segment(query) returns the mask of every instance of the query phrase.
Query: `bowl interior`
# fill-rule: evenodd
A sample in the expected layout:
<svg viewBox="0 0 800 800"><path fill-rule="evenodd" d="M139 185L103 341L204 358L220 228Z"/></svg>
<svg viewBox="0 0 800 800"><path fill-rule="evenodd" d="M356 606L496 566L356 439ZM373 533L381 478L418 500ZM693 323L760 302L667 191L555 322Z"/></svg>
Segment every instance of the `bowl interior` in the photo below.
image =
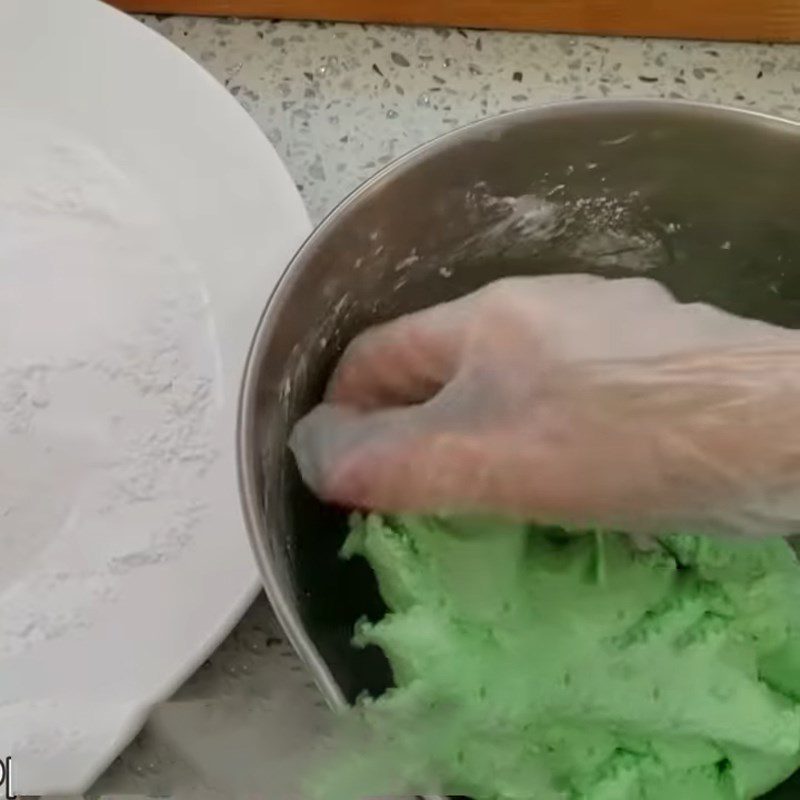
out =
<svg viewBox="0 0 800 800"><path fill-rule="evenodd" d="M285 445L290 426L317 402L332 365L347 341L366 325L457 296L502 276L587 271L610 276L646 276L660 280L683 301L701 300L741 314L792 327L800 327L800 127L759 116L713 108L662 102L580 103L514 113L457 131L402 159L363 187L334 212L303 247L270 302L255 341L243 397L241 465L256 550L272 598L293 640L318 675L327 672L350 702L362 691L378 693L392 681L386 662L377 650L358 651L349 646L353 625L363 614L376 619L384 611L370 572L363 562L341 562L337 554L347 528L344 513L321 504L302 486ZM767 796L773 800L799 796L800 774Z"/></svg>

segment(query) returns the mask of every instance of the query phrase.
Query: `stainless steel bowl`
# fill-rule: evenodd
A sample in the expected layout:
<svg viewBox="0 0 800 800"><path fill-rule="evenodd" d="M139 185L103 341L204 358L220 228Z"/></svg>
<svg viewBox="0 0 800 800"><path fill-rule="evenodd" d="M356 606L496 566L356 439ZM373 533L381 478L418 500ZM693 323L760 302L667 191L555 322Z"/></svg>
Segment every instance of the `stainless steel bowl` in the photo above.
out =
<svg viewBox="0 0 800 800"><path fill-rule="evenodd" d="M363 563L343 563L336 555L345 534L345 514L319 503L302 485L285 443L292 424L318 401L327 375L347 340L368 324L454 297L503 275L587 271L613 275L644 274L664 282L681 300L702 299L735 312L790 326L800 326L800 126L763 115L703 105L662 101L604 101L569 103L516 112L479 122L437 139L394 162L346 199L315 231L296 255L267 304L255 335L245 373L240 406L239 465L244 513L266 590L285 631L331 705L345 705L363 691L379 692L391 682L386 662L377 650L359 651L349 646L353 625L361 615L380 616L382 606L369 570ZM768 796L774 800L799 796L800 774Z"/></svg>

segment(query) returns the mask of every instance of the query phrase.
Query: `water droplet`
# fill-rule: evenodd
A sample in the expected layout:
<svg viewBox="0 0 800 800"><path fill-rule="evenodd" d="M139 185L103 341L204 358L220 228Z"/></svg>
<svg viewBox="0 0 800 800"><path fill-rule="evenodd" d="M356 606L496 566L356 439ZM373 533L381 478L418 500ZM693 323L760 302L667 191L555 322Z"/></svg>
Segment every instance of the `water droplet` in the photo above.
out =
<svg viewBox="0 0 800 800"><path fill-rule="evenodd" d="M427 93L423 93L418 97L417 104L419 106L427 107L430 106L430 97Z"/></svg>
<svg viewBox="0 0 800 800"><path fill-rule="evenodd" d="M247 648L249 652L259 655L265 652L266 648L262 640L255 638L247 643Z"/></svg>
<svg viewBox="0 0 800 800"><path fill-rule="evenodd" d="M386 117L389 119L394 119L398 117L398 112L394 109L388 109L386 112Z"/></svg>

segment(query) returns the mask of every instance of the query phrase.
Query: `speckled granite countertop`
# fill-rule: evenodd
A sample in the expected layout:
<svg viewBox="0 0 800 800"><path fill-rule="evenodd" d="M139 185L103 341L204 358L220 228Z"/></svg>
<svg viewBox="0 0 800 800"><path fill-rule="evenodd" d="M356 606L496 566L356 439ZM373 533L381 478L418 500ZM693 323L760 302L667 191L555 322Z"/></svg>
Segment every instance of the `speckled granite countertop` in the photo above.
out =
<svg viewBox="0 0 800 800"><path fill-rule="evenodd" d="M628 40L476 31L416 29L334 24L147 17L142 20L195 58L231 91L256 120L286 162L316 222L369 174L410 148L452 128L489 114L534 104L579 97L673 97L742 106L800 119L800 47ZM247 797L284 800L298 796L293 782L327 716L310 682L274 623L267 601L259 599L223 645L171 700L155 710L141 735L100 779L89 796L107 798L136 795L197 799Z"/></svg>

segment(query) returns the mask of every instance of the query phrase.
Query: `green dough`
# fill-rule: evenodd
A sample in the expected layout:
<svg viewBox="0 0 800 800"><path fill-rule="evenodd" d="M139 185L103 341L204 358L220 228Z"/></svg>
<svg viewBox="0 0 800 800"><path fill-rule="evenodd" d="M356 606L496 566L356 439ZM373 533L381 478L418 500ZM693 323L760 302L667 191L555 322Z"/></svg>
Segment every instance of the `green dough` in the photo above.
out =
<svg viewBox="0 0 800 800"><path fill-rule="evenodd" d="M623 534L580 533L487 519L373 515L353 518L344 556L364 555L374 570L389 613L378 623L360 622L355 641L359 646L378 645L390 660L396 686L377 699L364 698L357 704L363 740L326 775L321 785L326 798L406 792L467 795L478 800L750 800L779 784L800 765L800 569L791 546L783 540L733 542L681 534L660 538L651 549L641 549Z"/></svg>

